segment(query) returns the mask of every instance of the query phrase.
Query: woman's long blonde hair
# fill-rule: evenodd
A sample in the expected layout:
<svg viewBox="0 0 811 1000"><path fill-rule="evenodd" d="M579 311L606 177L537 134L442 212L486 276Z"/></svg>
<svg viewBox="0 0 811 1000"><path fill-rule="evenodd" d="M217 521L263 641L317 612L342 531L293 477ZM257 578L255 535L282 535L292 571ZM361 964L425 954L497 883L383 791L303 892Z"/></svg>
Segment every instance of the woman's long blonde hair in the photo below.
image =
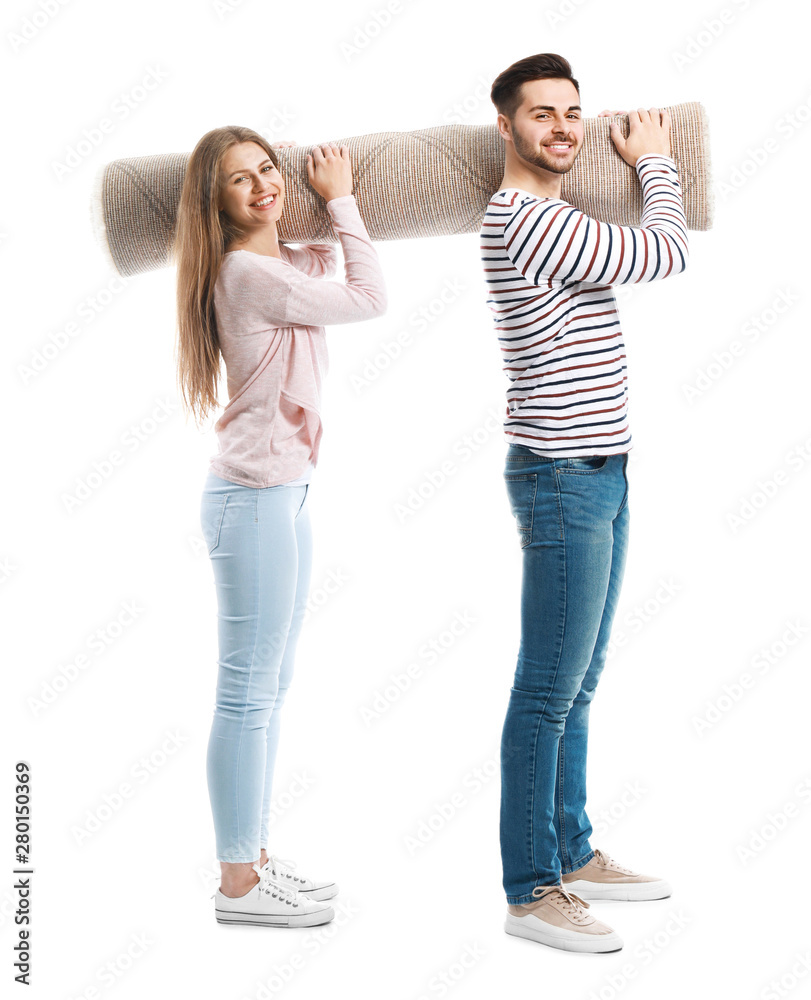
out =
<svg viewBox="0 0 811 1000"><path fill-rule="evenodd" d="M184 409L200 423L220 405L217 392L219 383L221 355L214 306L214 288L228 244L247 235L218 207L219 195L224 182L221 165L227 150L237 143L253 142L262 147L278 170L278 160L268 141L252 129L240 126L226 126L209 131L199 140L190 157L184 179L169 257L177 266L177 336L175 353L178 381Z"/></svg>

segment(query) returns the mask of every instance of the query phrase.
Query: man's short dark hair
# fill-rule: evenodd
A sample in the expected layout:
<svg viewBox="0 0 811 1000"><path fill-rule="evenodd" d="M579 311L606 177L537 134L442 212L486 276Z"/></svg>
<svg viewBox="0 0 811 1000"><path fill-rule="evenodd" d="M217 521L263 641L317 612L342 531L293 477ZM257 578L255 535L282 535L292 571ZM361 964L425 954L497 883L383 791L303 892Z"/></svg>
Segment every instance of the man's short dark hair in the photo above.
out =
<svg viewBox="0 0 811 1000"><path fill-rule="evenodd" d="M499 113L505 115L511 122L521 102L521 88L524 83L540 79L555 78L567 79L573 84L579 95L580 91L578 82L573 78L569 62L561 56L553 53L543 53L530 56L515 62L500 74L493 83L491 91L491 100Z"/></svg>

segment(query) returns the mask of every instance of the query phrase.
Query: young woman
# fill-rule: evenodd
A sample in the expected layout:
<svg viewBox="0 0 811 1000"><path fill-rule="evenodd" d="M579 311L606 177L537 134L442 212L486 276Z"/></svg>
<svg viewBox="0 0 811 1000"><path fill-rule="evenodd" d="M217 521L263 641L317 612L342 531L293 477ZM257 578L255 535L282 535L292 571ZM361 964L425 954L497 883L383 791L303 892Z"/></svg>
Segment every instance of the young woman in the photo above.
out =
<svg viewBox="0 0 811 1000"><path fill-rule="evenodd" d="M217 593L219 658L216 703L207 754L207 777L222 878L214 897L218 922L304 927L332 920L335 911L324 901L338 892L334 883L312 881L267 853L272 776L279 735L279 715L291 677L297 637L307 601L311 561L311 540L307 498L321 438L320 390L328 359L324 325L367 320L386 311L386 293L379 263L354 199L349 148L332 144L314 148L307 158L308 182L324 200L344 254L346 283L323 280L334 274L337 255L332 245L289 246L279 242L276 225L284 209L285 185L274 150L262 136L248 128L230 126L212 130L202 137L191 155L183 185L172 252L177 268L178 339L176 357L184 406L201 422L216 406L221 357L225 361L229 399L215 426L219 444L201 494L201 528L212 563Z"/></svg>

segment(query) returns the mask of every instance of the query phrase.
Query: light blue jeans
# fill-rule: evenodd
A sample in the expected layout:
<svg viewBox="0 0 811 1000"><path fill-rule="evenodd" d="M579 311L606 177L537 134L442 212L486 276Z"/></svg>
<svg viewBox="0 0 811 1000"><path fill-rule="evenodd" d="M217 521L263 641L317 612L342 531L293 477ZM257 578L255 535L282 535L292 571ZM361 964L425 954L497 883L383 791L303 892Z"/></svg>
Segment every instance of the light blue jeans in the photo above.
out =
<svg viewBox="0 0 811 1000"><path fill-rule="evenodd" d="M295 648L308 597L312 557L311 530L306 501L309 485L251 488L222 479L209 472L203 487L200 516L202 532L212 564L217 594L219 657L215 707L207 753L207 779L215 831L217 860L224 862L254 862L267 847L273 772L280 731L280 713L293 671Z"/></svg>
<svg viewBox="0 0 811 1000"><path fill-rule="evenodd" d="M557 458L539 456L520 444L508 446L504 478L523 553L520 647L501 742L502 787L500 832L504 887L509 904L531 903L534 887L560 883L561 872L570 872L587 863L595 855L588 839L593 831L586 810L586 774L589 710L604 664L624 571L629 528L627 454Z"/></svg>

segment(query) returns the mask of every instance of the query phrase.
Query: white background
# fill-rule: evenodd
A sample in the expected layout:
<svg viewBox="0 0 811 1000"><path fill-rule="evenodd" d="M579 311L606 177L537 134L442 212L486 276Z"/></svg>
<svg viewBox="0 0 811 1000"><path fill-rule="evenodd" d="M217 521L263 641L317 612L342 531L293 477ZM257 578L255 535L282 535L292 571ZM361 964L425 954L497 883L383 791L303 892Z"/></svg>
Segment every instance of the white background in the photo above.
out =
<svg viewBox="0 0 811 1000"><path fill-rule="evenodd" d="M796 4L615 2L464 4L460 2L260 3L62 1L49 18L33 0L4 7L2 75L5 116L0 254L4 301L2 606L6 681L0 907L3 988L13 993L13 762L29 760L33 776L33 996L46 998L184 996L231 998L564 996L574 998L809 995L807 913L810 764L808 757L808 501L811 424L808 413L807 184L811 82ZM212 571L199 530L199 495L216 439L181 416L173 366L174 274L170 269L116 282L91 234L88 203L96 170L117 157L188 151L209 128L238 122L305 145L378 131L495 121L488 87L507 64L539 50L565 54L580 82L584 112L701 100L709 114L717 203L714 229L693 235L686 274L619 294L632 388L631 537L616 640L592 710L589 797L595 844L628 866L671 880L675 895L661 902L592 904L626 941L619 954L574 956L505 936L499 850L497 748L517 653L520 547L501 478L505 445L497 423L506 390L473 235L378 244L391 299L384 318L327 331L332 364L325 388L323 455L309 494L315 537L313 612L302 634L277 763L271 851L341 885L335 923L317 931L219 927L212 914L216 864L204 765L216 674L216 610ZM166 78L61 179L55 165L156 67ZM143 443L72 513L63 500L137 425L147 429ZM397 508L448 458L456 470L410 517L398 517ZM423 644L443 641L457 613L473 619L433 663ZM392 678L416 662L422 675L393 701ZM412 343L392 362L384 345L409 330ZM390 700L370 725L361 716L378 695ZM352 379L374 364L380 375L359 390ZM36 376L25 373L45 347L53 356ZM162 400L175 408L162 423L147 420ZM464 286L449 305L438 298L448 281ZM77 326L62 350L48 348L70 322ZM26 19L40 26L20 44ZM707 388L687 399L703 371ZM436 313L418 329L419 309Z"/></svg>

